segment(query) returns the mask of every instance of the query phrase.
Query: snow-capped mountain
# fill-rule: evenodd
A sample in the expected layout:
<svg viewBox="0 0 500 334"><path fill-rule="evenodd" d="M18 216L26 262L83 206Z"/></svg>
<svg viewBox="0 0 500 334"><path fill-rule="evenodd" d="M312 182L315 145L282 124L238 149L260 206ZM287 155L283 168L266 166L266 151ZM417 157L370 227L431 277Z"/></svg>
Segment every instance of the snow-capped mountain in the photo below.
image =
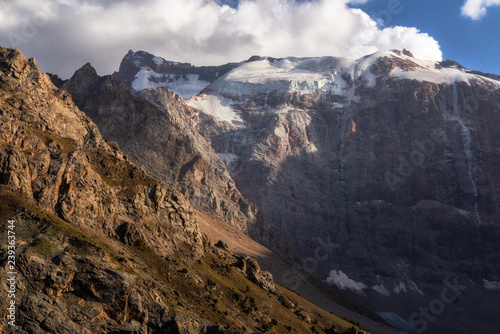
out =
<svg viewBox="0 0 500 334"><path fill-rule="evenodd" d="M396 50L389 52L380 52L361 58L340 58L332 57L310 58L285 58L281 59L265 58L257 58L247 62L228 73L211 85L209 89L219 95L237 97L247 97L260 94L300 92L302 94L314 93L318 91L331 92L338 96L353 98L357 86L362 83L369 87L374 87L378 78L384 79L395 78L430 82L438 84L446 83L450 84L458 81L469 82L475 80L499 83L494 80L474 74L467 70L458 66L443 67L441 63L433 61L417 60L408 52L402 53Z"/></svg>
<svg viewBox="0 0 500 334"><path fill-rule="evenodd" d="M269 223L292 244L297 258L312 274L340 288L352 291L389 321L420 327L409 320L415 305L426 306L436 298L452 277L468 290L460 295L460 303L445 304L447 312L468 315L468 321L450 326L450 317L444 316L429 324L428 332L442 333L444 328L453 328L453 333L466 333L480 321L470 306L477 297L497 306L500 294L500 253L497 246L500 239L500 136L500 81L498 76L469 70L452 61L437 62L415 59L409 51L392 50L357 58L287 58L253 57L244 62L217 67L199 67L171 64L163 68L141 61L128 66L135 53L127 55L117 76L136 89L158 84L183 94L189 104L206 117L192 125L226 164L236 186L243 196L255 203ZM189 86L197 74L197 89L186 94L179 83L157 83L157 77L171 74L186 75L182 82ZM480 313L491 323L491 334L499 326L489 308ZM153 75L143 74L147 66L155 71Z"/></svg>
<svg viewBox="0 0 500 334"><path fill-rule="evenodd" d="M197 67L187 63L171 62L143 51L136 52L130 51L123 60L119 72L114 74L136 91L164 87L189 101L190 105L218 118L223 121L238 124L242 119L229 106L237 102L282 94L298 93L303 95L316 94L320 92L332 94L342 101L335 105L340 108L348 105L353 101L358 102L359 96L355 92L358 87L363 86L374 88L378 79L384 80L392 78L413 80L438 84L451 84L459 82L481 82L498 85L500 77L469 70L452 61L441 62L415 59L409 50L394 50L386 52L379 52L360 58L338 57L299 58L293 57L283 58L261 57L255 56L244 62L215 66ZM287 105L271 108L266 102L263 107L278 113L294 109ZM190 99L206 90L210 96L204 95Z"/></svg>
<svg viewBox="0 0 500 334"><path fill-rule="evenodd" d="M216 79L237 66L236 64L229 64L221 66L201 67L196 67L188 63L184 63L168 61L143 51L134 52L130 50L121 63L119 72L115 73L115 76L123 81L136 91L151 88L165 87L178 94L185 99L198 94L212 82Z"/></svg>

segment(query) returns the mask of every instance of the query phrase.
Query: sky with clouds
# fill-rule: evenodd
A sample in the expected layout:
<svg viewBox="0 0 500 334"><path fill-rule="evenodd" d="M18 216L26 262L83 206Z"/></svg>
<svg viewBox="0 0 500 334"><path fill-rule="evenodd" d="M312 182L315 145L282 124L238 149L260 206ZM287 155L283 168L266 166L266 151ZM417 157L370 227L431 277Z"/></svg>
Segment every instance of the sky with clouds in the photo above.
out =
<svg viewBox="0 0 500 334"><path fill-rule="evenodd" d="M56 73L66 78L87 62L91 62L101 75L109 74L118 69L120 61L129 49L147 51L170 60L190 62L197 65L212 65L244 60L253 55L286 56L361 56L382 50L407 48L418 58L439 60L453 58L469 68L500 74L500 40L500 0L259 0L15 0L0 0L0 46L17 47L27 56L34 56L43 71Z"/></svg>

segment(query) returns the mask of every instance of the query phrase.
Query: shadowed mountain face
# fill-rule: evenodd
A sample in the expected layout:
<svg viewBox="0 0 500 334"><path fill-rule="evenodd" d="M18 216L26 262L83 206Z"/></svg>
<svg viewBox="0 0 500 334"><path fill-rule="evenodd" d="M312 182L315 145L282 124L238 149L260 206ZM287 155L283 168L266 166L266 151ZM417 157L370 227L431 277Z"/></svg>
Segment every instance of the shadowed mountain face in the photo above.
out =
<svg viewBox="0 0 500 334"><path fill-rule="evenodd" d="M354 294L400 328L420 332L440 333L452 330L456 333L494 333L499 326L495 313L500 292L500 221L500 169L500 83L498 77L468 70L451 61L438 63L414 59L410 52L393 50L359 58L289 58L281 59L254 57L215 79L195 83L202 94L191 97L186 103L199 111L199 119L191 126L210 144L210 148L223 160L240 193L255 204L270 224L292 245L296 258L314 275ZM122 64L120 74L134 89L160 87L159 78L172 84L163 86L183 94L193 81L187 77L174 85L170 74L138 60L134 69L126 72ZM446 304L431 320L418 313L419 307L428 307L451 282L465 286L458 302ZM157 93L145 89L137 94L154 102ZM183 74L197 75L195 70Z"/></svg>
<svg viewBox="0 0 500 334"><path fill-rule="evenodd" d="M103 139L96 125L76 107L68 93L55 87L48 76L40 72L34 59L27 60L18 50L0 48L0 215L2 236L15 235L15 268L9 267L7 243L0 248L1 262L0 277L4 283L13 278L11 272L15 269L15 283L0 287L0 306L5 310L15 302L15 328L10 326L5 315L0 321L0 331L7 333L235 333L277 331L309 332L313 326L321 333L333 328L346 333L353 325L307 302L295 294L275 284L270 273L263 271L254 259L233 253L223 241L213 246L199 228L197 215L190 203L179 191L168 189L133 165L116 144ZM15 301L9 296L9 289L16 292Z"/></svg>

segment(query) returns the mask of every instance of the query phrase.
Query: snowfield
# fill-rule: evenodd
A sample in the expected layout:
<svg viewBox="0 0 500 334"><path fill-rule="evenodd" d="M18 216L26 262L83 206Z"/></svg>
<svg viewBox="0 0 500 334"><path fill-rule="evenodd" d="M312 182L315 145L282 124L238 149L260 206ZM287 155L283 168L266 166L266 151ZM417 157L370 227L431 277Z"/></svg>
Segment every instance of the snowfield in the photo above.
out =
<svg viewBox="0 0 500 334"><path fill-rule="evenodd" d="M131 83L134 90L139 91L144 89L165 87L170 90L180 95L183 99L187 100L193 96L198 94L211 83L199 80L199 74L188 74L183 76L172 74L160 74L148 67L142 67L140 71L136 75L135 80Z"/></svg>
<svg viewBox="0 0 500 334"><path fill-rule="evenodd" d="M211 115L215 117L219 120L228 122L234 125L236 124L233 122L242 122L241 118L231 107L232 100L220 97L213 95L202 95L195 97L191 98L187 103L192 107L198 109L207 114Z"/></svg>
<svg viewBox="0 0 500 334"><path fill-rule="evenodd" d="M469 73L468 73L466 69L456 67L442 68L437 68L438 63L434 61L420 60L404 56L398 56L417 64L417 68L411 71L407 71L398 67L392 71L391 76L396 78L416 80L422 82L430 82L438 84L450 84L458 82L465 82L470 83L471 81L478 80L487 81L499 84L499 82L488 78Z"/></svg>
<svg viewBox="0 0 500 334"><path fill-rule="evenodd" d="M246 63L228 73L214 82L209 88L213 92L218 95L241 97L248 95L267 94L275 91L286 92L298 91L304 93L314 92L318 90L333 90L339 94L344 94L349 87L342 77L342 72L336 69L339 63L338 59L330 57L325 58L287 58L271 62L268 58ZM345 61L351 62L346 57Z"/></svg>
<svg viewBox="0 0 500 334"><path fill-rule="evenodd" d="M354 94L356 83L362 82L369 87L375 87L378 76L372 73L372 66L382 58L396 58L415 65L414 70L407 70L397 67L389 73L390 77L430 82L438 84L459 82L457 81L469 82L476 80L492 82L500 86L500 82L481 76L470 73L465 69L452 67L448 68L439 68L438 62L418 59L391 51L386 52L379 52L361 58L337 57L299 58L290 57L278 60L262 59L245 63L217 80L207 88L215 95L228 96L241 99L247 96L252 96L274 92L300 92L304 94L320 91L330 91L337 95L346 97L350 102L356 99Z"/></svg>
<svg viewBox="0 0 500 334"><path fill-rule="evenodd" d="M372 66L377 63L383 58L396 59L410 65L407 70L396 66L388 75L393 78L422 81L440 84L451 84L457 82L465 82L469 83L476 80L492 83L500 87L500 82L492 79L471 73L466 69L455 66L445 68L440 66L438 62L427 60L419 60L403 54L392 51L375 53L361 58L335 57L299 58L292 57L277 59L263 57L256 60L244 63L216 80L212 83L200 80L198 74L177 75L173 74L159 74L144 65L138 73L131 86L137 91L149 88L165 87L187 100L197 95L206 88L214 95L221 97L228 97L237 100L273 93L299 92L305 94L322 91L345 97L348 105L353 101L358 101L355 93L357 86L362 85L369 87L375 87L378 75L372 73ZM194 105L202 103L204 107L210 109L213 115L225 120L235 120L239 117L234 112L230 112L227 105L222 104L216 107L217 103L215 99L209 98L201 98L200 102L192 101ZM158 65L166 61L156 56L154 60ZM289 110L276 110L277 114ZM346 106L338 104L339 108Z"/></svg>
<svg viewBox="0 0 500 334"><path fill-rule="evenodd" d="M364 289L368 288L364 283L355 281L351 279L344 273L340 270L332 270L329 276L326 280L327 283L337 286L341 290L350 290L360 294L362 294Z"/></svg>

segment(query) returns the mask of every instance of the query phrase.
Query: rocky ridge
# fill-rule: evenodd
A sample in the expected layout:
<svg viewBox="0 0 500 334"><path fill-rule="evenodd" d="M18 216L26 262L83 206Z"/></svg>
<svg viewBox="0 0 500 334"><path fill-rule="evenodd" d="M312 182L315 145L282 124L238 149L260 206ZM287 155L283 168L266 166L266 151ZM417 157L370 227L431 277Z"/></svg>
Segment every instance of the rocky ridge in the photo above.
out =
<svg viewBox="0 0 500 334"><path fill-rule="evenodd" d="M108 145L101 136L96 125L72 103L72 98L67 92L55 88L48 77L40 73L34 60L27 60L18 52L3 49L1 66L3 95L2 102L2 171L1 176L2 184L15 190L18 196L35 202L42 208L58 214L62 219L71 221L79 225L91 227L109 236L119 236L130 244L134 244L140 239L148 240L158 253L165 256L174 251L166 243L176 244L187 243L198 249L202 249L202 237L197 226L189 203L181 194L170 191L131 164L116 145ZM145 227L140 234L133 229L139 216L151 217L151 222L147 222L148 217L140 221ZM163 219L172 222L169 226L158 222ZM25 94L33 91L27 99Z"/></svg>

